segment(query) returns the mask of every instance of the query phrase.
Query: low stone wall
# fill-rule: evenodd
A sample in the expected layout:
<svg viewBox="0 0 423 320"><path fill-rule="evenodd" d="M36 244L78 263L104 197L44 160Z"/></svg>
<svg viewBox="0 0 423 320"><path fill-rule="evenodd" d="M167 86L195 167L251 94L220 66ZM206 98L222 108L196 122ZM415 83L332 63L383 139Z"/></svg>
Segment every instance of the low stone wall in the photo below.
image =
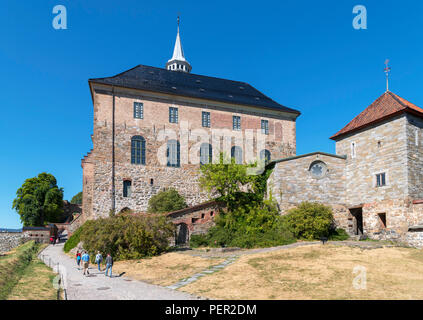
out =
<svg viewBox="0 0 423 320"><path fill-rule="evenodd" d="M407 245L417 248L423 248L423 230L421 230L419 231L406 232L408 233L405 235L405 241Z"/></svg>
<svg viewBox="0 0 423 320"><path fill-rule="evenodd" d="M23 240L23 236L22 232L0 232L0 253L4 253L9 251L21 244L22 240Z"/></svg>

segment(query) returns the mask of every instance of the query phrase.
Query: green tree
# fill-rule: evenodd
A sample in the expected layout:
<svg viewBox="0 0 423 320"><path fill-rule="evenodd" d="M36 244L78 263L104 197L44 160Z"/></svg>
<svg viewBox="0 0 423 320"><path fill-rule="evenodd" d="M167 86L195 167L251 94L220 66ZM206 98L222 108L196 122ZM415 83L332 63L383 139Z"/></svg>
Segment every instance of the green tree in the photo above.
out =
<svg viewBox="0 0 423 320"><path fill-rule="evenodd" d="M162 213L174 211L182 209L187 207L185 200L175 189L171 188L169 189L160 191L160 192L150 198L149 202L148 211L150 213Z"/></svg>
<svg viewBox="0 0 423 320"><path fill-rule="evenodd" d="M247 168L256 166L256 164L244 165L236 164L234 158L226 159L222 152L218 163L213 163L202 165L200 169L201 173L199 181L202 188L209 192L209 194L217 195L218 199L225 202L230 209L237 206L242 202L257 201L259 195L255 192L257 188L256 182L260 179L260 175L251 175L247 174Z"/></svg>
<svg viewBox="0 0 423 320"><path fill-rule="evenodd" d="M52 222L57 222L63 211L63 188L58 188L56 179L53 175L46 173L41 173L36 177L26 179L22 186L16 192L17 197L13 201L12 208L17 211L24 226L43 226L45 221Z"/></svg>
<svg viewBox="0 0 423 320"><path fill-rule="evenodd" d="M83 196L82 192L80 192L73 196L73 197L70 202L70 203L75 204L82 204L82 196Z"/></svg>

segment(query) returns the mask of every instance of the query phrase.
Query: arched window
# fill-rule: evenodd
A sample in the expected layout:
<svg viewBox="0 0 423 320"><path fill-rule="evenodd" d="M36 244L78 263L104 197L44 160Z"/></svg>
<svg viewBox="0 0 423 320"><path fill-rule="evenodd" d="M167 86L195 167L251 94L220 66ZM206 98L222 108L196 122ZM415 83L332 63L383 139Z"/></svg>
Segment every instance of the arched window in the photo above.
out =
<svg viewBox="0 0 423 320"><path fill-rule="evenodd" d="M260 160L264 160L266 165L267 164L271 161L271 154L269 150L265 149L260 152Z"/></svg>
<svg viewBox="0 0 423 320"><path fill-rule="evenodd" d="M169 140L167 144L167 166L172 167L180 167L180 145L179 141L175 140Z"/></svg>
<svg viewBox="0 0 423 320"><path fill-rule="evenodd" d="M131 140L131 163L134 164L141 164L145 165L146 159L146 154L145 139L141 136L133 136Z"/></svg>
<svg viewBox="0 0 423 320"><path fill-rule="evenodd" d="M243 163L243 159L242 148L238 146L233 146L231 149L231 158L234 158L236 164L241 164Z"/></svg>
<svg viewBox="0 0 423 320"><path fill-rule="evenodd" d="M206 164L208 164L212 162L212 148L211 144L207 143L203 143L200 147L200 163L201 165Z"/></svg>

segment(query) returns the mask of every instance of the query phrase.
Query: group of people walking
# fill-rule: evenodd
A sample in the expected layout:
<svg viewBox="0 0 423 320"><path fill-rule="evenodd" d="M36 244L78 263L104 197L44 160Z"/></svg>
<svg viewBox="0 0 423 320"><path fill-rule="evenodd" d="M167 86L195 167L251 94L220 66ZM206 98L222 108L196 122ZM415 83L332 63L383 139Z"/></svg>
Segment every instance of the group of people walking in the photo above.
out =
<svg viewBox="0 0 423 320"><path fill-rule="evenodd" d="M89 265L90 257L87 251L82 251L82 253L78 250L76 254L76 261L79 269L82 260L83 274L84 275L89 274ZM105 271L105 276L109 276L108 275L110 269L110 273L109 277L112 277L112 273L113 259L110 254L107 254L107 256L105 262L106 266ZM98 266L98 269L101 273L101 264L103 261L103 257L99 250L95 258L95 262Z"/></svg>

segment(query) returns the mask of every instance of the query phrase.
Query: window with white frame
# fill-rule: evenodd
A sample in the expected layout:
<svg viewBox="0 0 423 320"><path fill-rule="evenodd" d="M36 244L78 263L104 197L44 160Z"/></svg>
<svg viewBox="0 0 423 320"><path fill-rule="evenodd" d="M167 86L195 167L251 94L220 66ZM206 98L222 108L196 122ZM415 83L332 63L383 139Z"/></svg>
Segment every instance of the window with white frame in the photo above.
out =
<svg viewBox="0 0 423 320"><path fill-rule="evenodd" d="M134 102L134 118L137 119L143 119L143 103L138 102Z"/></svg>
<svg viewBox="0 0 423 320"><path fill-rule="evenodd" d="M386 186L386 173L384 172L382 173L380 173L376 174L376 187L381 187Z"/></svg>
<svg viewBox="0 0 423 320"><path fill-rule="evenodd" d="M178 123L178 108L174 107L169 107L169 122L172 123Z"/></svg>
<svg viewBox="0 0 423 320"><path fill-rule="evenodd" d="M269 133L269 124L268 120L261 120L261 130L262 134L264 134L268 135Z"/></svg>
<svg viewBox="0 0 423 320"><path fill-rule="evenodd" d="M202 114L202 127L208 127L209 129L210 125L210 112L207 112L203 111Z"/></svg>
<svg viewBox="0 0 423 320"><path fill-rule="evenodd" d="M237 131L241 130L241 117L239 116L233 116L233 130L237 130Z"/></svg>

